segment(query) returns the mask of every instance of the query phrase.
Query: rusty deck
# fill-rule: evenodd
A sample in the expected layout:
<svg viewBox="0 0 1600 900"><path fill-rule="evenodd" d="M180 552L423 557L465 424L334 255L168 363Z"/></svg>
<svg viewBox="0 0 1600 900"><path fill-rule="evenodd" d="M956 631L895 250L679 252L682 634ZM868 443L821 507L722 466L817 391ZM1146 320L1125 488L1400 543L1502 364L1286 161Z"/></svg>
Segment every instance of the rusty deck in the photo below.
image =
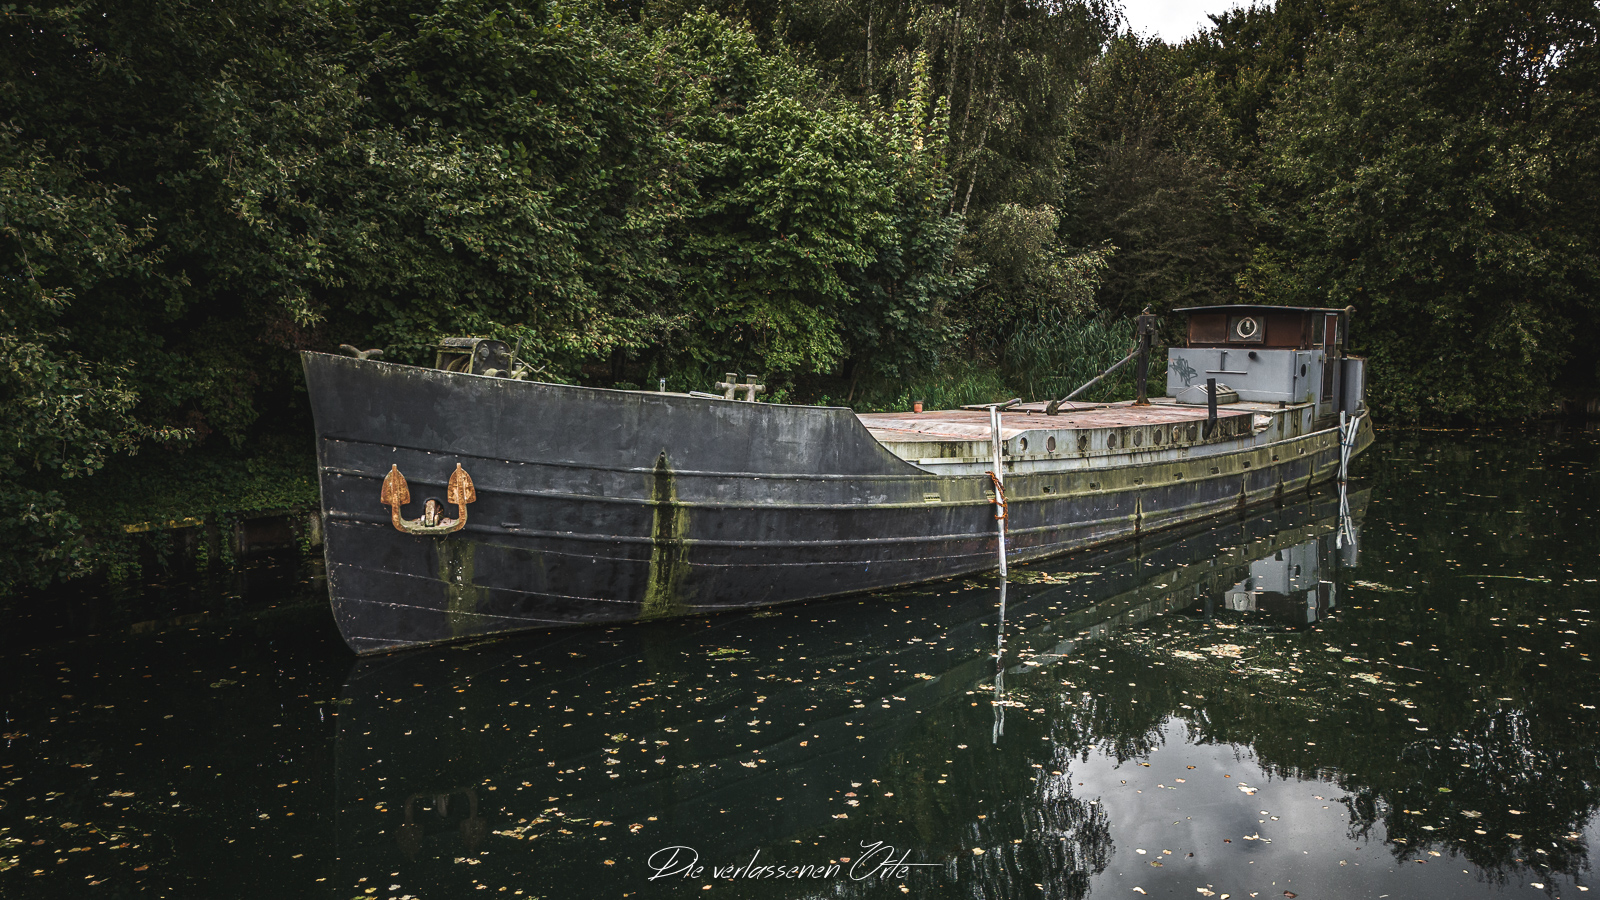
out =
<svg viewBox="0 0 1600 900"><path fill-rule="evenodd" d="M1144 406L1134 406L1132 401L1104 404L1068 404L1055 416L1045 415L1043 402L1024 404L1001 413L1001 439L1006 440L1035 429L1095 429L1163 425L1204 421L1208 414L1206 408L1157 402ZM968 407L960 409L910 413L862 413L857 416L873 436L881 441L899 443L989 439L991 426L987 408ZM1235 403L1218 408L1218 419L1250 414L1274 407L1263 404Z"/></svg>

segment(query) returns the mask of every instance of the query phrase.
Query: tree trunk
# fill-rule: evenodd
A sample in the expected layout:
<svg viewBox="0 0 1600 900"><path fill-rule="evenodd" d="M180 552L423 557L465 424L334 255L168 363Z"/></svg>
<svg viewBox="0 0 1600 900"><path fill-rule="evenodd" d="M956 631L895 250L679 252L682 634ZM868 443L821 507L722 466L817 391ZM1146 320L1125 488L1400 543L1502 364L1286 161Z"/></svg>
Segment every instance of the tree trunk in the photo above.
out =
<svg viewBox="0 0 1600 900"><path fill-rule="evenodd" d="M1009 10L1009 4L1004 4L994 55L989 89L984 100L983 122L978 140L966 157L971 163L971 173L961 208L961 217L965 220L978 173L978 156L985 144L992 119L1000 74L1005 55ZM970 113L974 98L969 96L966 113ZM974 64L974 82L978 75ZM962 131L964 136L965 126L964 120Z"/></svg>
<svg viewBox="0 0 1600 900"><path fill-rule="evenodd" d="M873 26L872 9L869 1L867 10L866 23L866 42L864 76L862 87L864 94L870 96L873 89Z"/></svg>

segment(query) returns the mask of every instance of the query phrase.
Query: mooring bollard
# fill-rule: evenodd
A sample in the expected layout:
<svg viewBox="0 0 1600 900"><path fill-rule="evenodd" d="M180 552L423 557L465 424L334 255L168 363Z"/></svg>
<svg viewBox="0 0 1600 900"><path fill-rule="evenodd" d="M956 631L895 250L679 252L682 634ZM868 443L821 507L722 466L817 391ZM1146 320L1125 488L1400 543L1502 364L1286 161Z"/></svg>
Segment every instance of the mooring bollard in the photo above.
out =
<svg viewBox="0 0 1600 900"><path fill-rule="evenodd" d="M1203 431L1203 436L1208 440L1216 430L1218 418L1217 403L1217 382L1215 378L1207 378L1206 383L1208 416Z"/></svg>

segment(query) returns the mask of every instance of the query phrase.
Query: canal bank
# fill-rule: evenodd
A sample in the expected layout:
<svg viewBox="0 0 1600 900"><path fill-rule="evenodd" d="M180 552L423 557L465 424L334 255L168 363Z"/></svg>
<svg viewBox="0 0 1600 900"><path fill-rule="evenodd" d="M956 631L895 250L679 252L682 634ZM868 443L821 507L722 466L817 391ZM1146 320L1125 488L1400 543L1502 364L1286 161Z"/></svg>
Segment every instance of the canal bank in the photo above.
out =
<svg viewBox="0 0 1600 900"><path fill-rule="evenodd" d="M82 635L156 629L204 615L219 615L275 605L264 598L282 590L281 580L321 578L321 536L314 454L307 442L263 440L249 447L197 449L186 453L154 453L110 459L95 477L60 481L48 493L55 510L24 526L25 534L1 548L0 609L7 627L0 631L0 650L39 646Z"/></svg>

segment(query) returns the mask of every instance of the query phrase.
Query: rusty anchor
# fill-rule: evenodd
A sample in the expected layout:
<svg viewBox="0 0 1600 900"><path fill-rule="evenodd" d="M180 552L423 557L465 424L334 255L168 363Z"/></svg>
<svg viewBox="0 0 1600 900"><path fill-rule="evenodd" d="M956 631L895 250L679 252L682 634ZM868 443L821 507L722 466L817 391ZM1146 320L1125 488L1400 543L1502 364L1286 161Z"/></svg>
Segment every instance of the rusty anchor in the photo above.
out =
<svg viewBox="0 0 1600 900"><path fill-rule="evenodd" d="M405 478L396 465L392 465L391 470L384 478L379 501L391 507L391 522L396 529L406 534L440 536L460 530L466 523L468 517L466 505L476 500L475 487L469 475L459 463L448 480L446 502L457 505L458 518L440 518L444 507L435 499L426 500L421 518L408 520L402 517L401 507L410 502L409 487Z"/></svg>

